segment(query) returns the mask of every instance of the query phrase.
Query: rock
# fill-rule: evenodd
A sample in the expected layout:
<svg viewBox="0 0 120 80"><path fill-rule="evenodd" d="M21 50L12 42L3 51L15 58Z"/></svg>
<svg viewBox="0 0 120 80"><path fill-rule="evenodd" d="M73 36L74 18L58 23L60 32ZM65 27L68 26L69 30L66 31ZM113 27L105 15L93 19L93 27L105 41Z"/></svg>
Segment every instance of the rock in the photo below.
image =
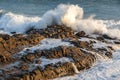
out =
<svg viewBox="0 0 120 80"><path fill-rule="evenodd" d="M114 39L109 36L105 34L102 36L106 39Z"/></svg>
<svg viewBox="0 0 120 80"><path fill-rule="evenodd" d="M76 65L78 70L80 71L85 69L89 69L92 65L92 63L94 63L96 61L95 56L90 54L91 55L86 55L86 57L79 57L83 59L80 61L76 61L75 64Z"/></svg>
<svg viewBox="0 0 120 80"><path fill-rule="evenodd" d="M0 37L4 39L5 40L7 40L11 37L7 34L0 34Z"/></svg>
<svg viewBox="0 0 120 80"><path fill-rule="evenodd" d="M24 60L25 58L25 61L28 61L33 62L35 58L35 55L33 53L29 53L25 56Z"/></svg>
<svg viewBox="0 0 120 80"><path fill-rule="evenodd" d="M76 36L81 37L83 37L87 34L83 31L81 31L77 33Z"/></svg>
<svg viewBox="0 0 120 80"><path fill-rule="evenodd" d="M23 78L23 80L30 80L30 76L28 75L24 75Z"/></svg>
<svg viewBox="0 0 120 80"><path fill-rule="evenodd" d="M2 55L0 55L0 63L5 63L6 61L6 57Z"/></svg>
<svg viewBox="0 0 120 80"><path fill-rule="evenodd" d="M41 64L41 61L40 60L36 60L35 63L37 64Z"/></svg>
<svg viewBox="0 0 120 80"><path fill-rule="evenodd" d="M26 47L32 46L38 44L44 37L39 34L31 34L26 36L22 34L15 34L12 36L10 36L6 34L0 34L0 56L2 53L3 56L7 58L7 59L11 57L11 55L15 54L16 53L17 53L22 50ZM7 62L6 60L5 62Z"/></svg>
<svg viewBox="0 0 120 80"><path fill-rule="evenodd" d="M39 72L41 71L37 69L33 71L31 76L31 80L33 79L34 80L47 80L45 79L47 78L42 76L42 72Z"/></svg>
<svg viewBox="0 0 120 80"><path fill-rule="evenodd" d="M11 32L11 34L16 34L16 32Z"/></svg>
<svg viewBox="0 0 120 80"><path fill-rule="evenodd" d="M105 55L109 58L113 58L113 56L111 52L106 52Z"/></svg>
<svg viewBox="0 0 120 80"><path fill-rule="evenodd" d="M111 50L112 52L113 48L109 46L106 48L108 49L104 48L97 48L96 51L97 52L101 55L105 56L109 58L112 58L113 56ZM110 49L110 50L109 51L109 49Z"/></svg>
<svg viewBox="0 0 120 80"><path fill-rule="evenodd" d="M55 25L51 26L46 27L48 28L42 29L34 29L32 28L26 32L28 34L19 34L13 33L13 35L12 36L5 34L0 34L0 76L0 80L47 80L56 78L60 77L73 75L79 72L80 71L89 69L96 61L96 57L95 54L90 53L92 52L105 56L109 57L107 58L112 58L112 53L114 50L111 46L107 46L98 48L94 48L94 44L98 42L102 42L106 44L107 44L106 39L110 39L109 36L105 35L96 35L96 38L88 35L83 31L75 33L72 29L63 25ZM31 47L40 43L41 40L45 38L58 38L65 42L69 42L69 43L74 45L72 46L65 46L65 45L52 48L48 49L42 49L44 50L39 49L32 51L31 50L29 47ZM22 52L25 54L19 53L21 54L16 54L25 48L29 48ZM49 63L49 61L55 60L54 59L58 62L55 63ZM59 61L62 58L67 58L68 60L63 61ZM114 43L119 44L119 41L115 40L114 39ZM87 38L89 39L85 41L81 40L83 38ZM47 60L45 64L44 63L42 59L44 59L45 58ZM48 60L48 65L47 63L46 65L47 62ZM58 59L58 61L57 60L55 59Z"/></svg>
<svg viewBox="0 0 120 80"><path fill-rule="evenodd" d="M120 41L114 41L115 44L120 44Z"/></svg>
<svg viewBox="0 0 120 80"><path fill-rule="evenodd" d="M89 48L89 44L90 45L87 41L83 41L73 40L74 41L70 41L70 43L75 45L76 47L85 48Z"/></svg>
<svg viewBox="0 0 120 80"><path fill-rule="evenodd" d="M97 40L104 41L104 37L97 37Z"/></svg>
<svg viewBox="0 0 120 80"><path fill-rule="evenodd" d="M64 76L67 75L71 75L75 74L74 67L73 68L72 63L67 63L69 62L62 64L58 64L61 66L55 67L52 69L47 69L47 68L44 70L42 72L43 77L48 78L46 79L51 79ZM57 64L53 65L54 66Z"/></svg>
<svg viewBox="0 0 120 80"><path fill-rule="evenodd" d="M0 36L0 42L4 41L3 40L2 36L1 38Z"/></svg>
<svg viewBox="0 0 120 80"><path fill-rule="evenodd" d="M38 33L42 35L47 38L62 38L75 37L74 32L72 29L63 25L59 26L60 25L51 25L53 26L49 26L45 29L38 29L40 30L33 29L28 31L27 33L30 34L34 34Z"/></svg>
<svg viewBox="0 0 120 80"><path fill-rule="evenodd" d="M23 71L28 70L29 69L29 65L23 65L19 68Z"/></svg>
<svg viewBox="0 0 120 80"><path fill-rule="evenodd" d="M89 68L92 64L93 63L94 63L96 58L95 57L95 56L89 53L90 54L83 53L79 48L75 47L68 47L61 46L57 47L53 49L48 50L44 50L44 53L40 55L47 57L45 58L47 58L51 59L64 57L68 57L73 59L73 61L77 62L81 62L81 64L84 64L82 62L86 62L86 64L84 66L85 68L89 66ZM91 62L89 61L92 60Z"/></svg>
<svg viewBox="0 0 120 80"><path fill-rule="evenodd" d="M21 67L17 69L23 72L20 73L24 76L21 77L20 75L16 75L19 79L24 80L40 80L38 79L42 80L53 79L59 77L71 75L77 74L76 73L77 68L79 71L90 68L92 65L96 60L95 56L93 54L84 52L80 50L80 48L73 46L69 47L65 46L60 46L58 47L52 48L48 50L37 50L33 52L35 53L25 53L27 54L22 56L25 58L19 60L22 62L17 66L21 66ZM45 68L42 68L38 66L35 67L33 66L30 67L34 69L30 71L29 72L30 66L28 66L32 63L39 64L43 63L40 61L40 63L36 63L36 61L39 61L39 59L41 56L45 58L46 57L48 59L55 59L65 57L70 58L71 61L69 62L58 62L55 64L48 64L43 67ZM24 59L26 60L24 63ZM40 55L37 54L39 53ZM34 55L34 59L33 57ZM74 67L73 65L74 63Z"/></svg>

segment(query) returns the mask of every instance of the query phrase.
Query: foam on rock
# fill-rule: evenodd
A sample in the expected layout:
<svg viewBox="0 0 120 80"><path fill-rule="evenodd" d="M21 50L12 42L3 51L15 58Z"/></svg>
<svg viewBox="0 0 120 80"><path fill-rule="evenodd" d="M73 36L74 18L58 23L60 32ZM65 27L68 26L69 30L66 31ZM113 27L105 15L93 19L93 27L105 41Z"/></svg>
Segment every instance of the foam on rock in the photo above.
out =
<svg viewBox="0 0 120 80"><path fill-rule="evenodd" d="M108 58L112 58L112 52L115 50L110 45L114 43L118 44L120 40L110 39L106 39L100 34L96 34L92 37L91 35L84 32L85 31L76 32L74 31L70 28L66 28L66 26L54 25L52 26L48 26L47 28L43 29L32 29L28 31L26 35L20 34L15 34L11 36L10 35L2 34L0 36L0 48L1 46L0 58L1 64L5 64L2 66L0 66L1 70L0 75L0 79L15 80L37 80L41 79L43 80L48 79L52 79L64 76L68 76L76 74L83 70L87 70L93 66L97 59L97 55L99 54ZM109 41L112 40L112 42ZM5 73L5 75L2 74Z"/></svg>

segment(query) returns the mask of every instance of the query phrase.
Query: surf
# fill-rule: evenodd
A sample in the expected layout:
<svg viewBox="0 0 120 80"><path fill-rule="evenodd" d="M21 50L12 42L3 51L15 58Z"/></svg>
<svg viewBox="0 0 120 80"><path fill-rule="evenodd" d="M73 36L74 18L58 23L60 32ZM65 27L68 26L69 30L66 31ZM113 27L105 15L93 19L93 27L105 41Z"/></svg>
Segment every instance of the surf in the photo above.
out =
<svg viewBox="0 0 120 80"><path fill-rule="evenodd" d="M49 10L48 11L44 13L42 17L34 16L36 17L29 17L24 15L20 15L10 12L3 14L0 19L0 29L3 29L3 31L9 33L13 32L20 33L24 33L31 28L38 29L42 29L48 27L46 26L55 25L67 25L65 26L70 27L74 30L79 32L80 31L84 31L88 34L96 33L101 34L106 34L110 36L111 37L120 39L120 31L118 27L120 26L120 20L117 21L113 20L105 20L95 19L95 16L91 15L89 17L85 18L84 17L84 12L83 8L77 5L69 4L59 4L55 9Z"/></svg>

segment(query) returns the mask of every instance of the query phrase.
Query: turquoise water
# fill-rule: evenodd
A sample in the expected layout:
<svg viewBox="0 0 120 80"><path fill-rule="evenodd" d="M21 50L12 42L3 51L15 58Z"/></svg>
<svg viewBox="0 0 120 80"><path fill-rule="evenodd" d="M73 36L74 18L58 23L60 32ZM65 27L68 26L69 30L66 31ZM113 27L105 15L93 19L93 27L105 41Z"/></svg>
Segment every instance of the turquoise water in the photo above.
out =
<svg viewBox="0 0 120 80"><path fill-rule="evenodd" d="M47 11L51 9L54 9L57 5L62 3L65 4L76 4L80 6L84 9L85 17L90 16L88 15L95 14L96 16L96 18L103 19L111 19L118 20L120 19L119 15L120 17L120 0L0 0L0 9L2 9L6 11L6 12L10 12L18 14L26 15L31 16L41 16Z"/></svg>

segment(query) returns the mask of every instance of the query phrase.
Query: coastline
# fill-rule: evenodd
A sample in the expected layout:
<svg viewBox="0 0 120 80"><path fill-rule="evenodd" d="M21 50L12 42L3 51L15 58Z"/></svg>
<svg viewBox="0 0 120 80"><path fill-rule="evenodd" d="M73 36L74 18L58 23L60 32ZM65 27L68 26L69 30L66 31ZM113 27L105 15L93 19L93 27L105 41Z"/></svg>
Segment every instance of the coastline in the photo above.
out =
<svg viewBox="0 0 120 80"><path fill-rule="evenodd" d="M114 42L114 44L119 44L120 42L119 40L107 38L100 34L94 34L94 36L87 34L84 31L78 32L77 33L70 28L68 28L64 26L52 25L53 26L49 26L45 29L32 29L27 32L27 35L29 36L24 36L24 34L16 34L12 36L6 35L2 35L1 33L1 38L0 40L2 44L4 41L5 49L0 50L5 53L1 53L1 57L0 64L5 66L1 66L1 74L0 79L14 80L36 80L41 79L41 80L58 78L60 77L73 75L79 73L78 71L89 70L89 68L93 67L96 62L98 58L98 55L104 58L105 57L111 59L113 58L113 54L111 53L115 52L115 51L112 46ZM17 50L17 47L21 48L19 47L21 46L25 46L23 49ZM34 45L33 48L30 44L38 45L38 46L35 47ZM6 49L11 51L10 53L6 53ZM18 46L14 48L14 45L13 43L14 41L16 46L17 45ZM46 49L42 48L44 45ZM8 58L7 54L10 54ZM56 45L56 46L51 47L53 46L51 45ZM47 50L47 46L49 47ZM3 75L3 71L5 75ZM58 42L55 41L59 40L58 41ZM28 44L30 45L28 46L25 45L29 45ZM1 48L2 46L2 45L0 46ZM46 39L45 41L43 40ZM16 44L19 43L18 45ZM39 43L40 41L40 45ZM62 43L63 41L63 45ZM66 47L65 45L66 43ZM77 72L76 71L77 68Z"/></svg>

